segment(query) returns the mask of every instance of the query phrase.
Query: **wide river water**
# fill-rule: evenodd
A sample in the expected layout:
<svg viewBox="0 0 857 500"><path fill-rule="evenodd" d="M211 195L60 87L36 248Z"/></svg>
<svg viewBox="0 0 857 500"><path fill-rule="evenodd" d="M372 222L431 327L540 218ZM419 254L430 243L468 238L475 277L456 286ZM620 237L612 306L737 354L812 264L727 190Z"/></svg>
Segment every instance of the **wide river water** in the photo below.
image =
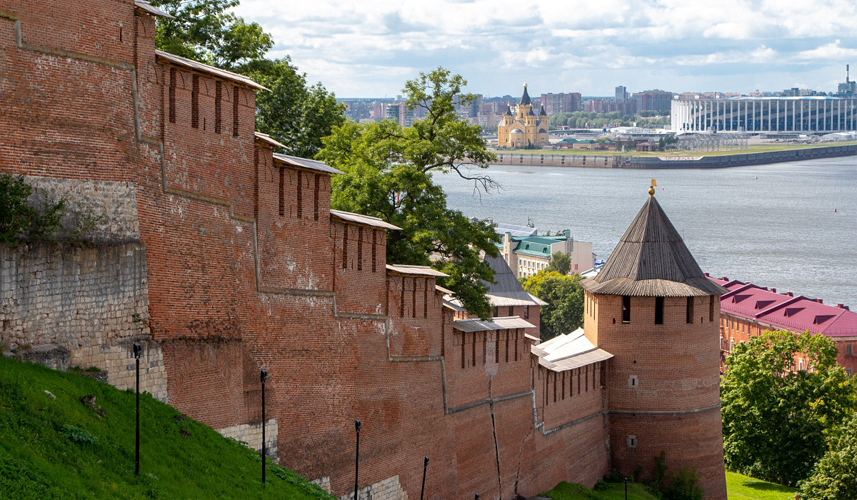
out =
<svg viewBox="0 0 857 500"><path fill-rule="evenodd" d="M651 178L657 178L657 198L703 270L717 277L724 276L824 300L825 304L857 306L857 157L838 158L725 169L635 170L505 166L495 165L484 171L501 184L501 189L488 194L476 194L473 184L452 174L434 176L448 194L448 205L472 217L490 218L497 222L526 225L529 217L541 233L569 228L574 239L591 242L598 258L606 259L646 199Z"/></svg>

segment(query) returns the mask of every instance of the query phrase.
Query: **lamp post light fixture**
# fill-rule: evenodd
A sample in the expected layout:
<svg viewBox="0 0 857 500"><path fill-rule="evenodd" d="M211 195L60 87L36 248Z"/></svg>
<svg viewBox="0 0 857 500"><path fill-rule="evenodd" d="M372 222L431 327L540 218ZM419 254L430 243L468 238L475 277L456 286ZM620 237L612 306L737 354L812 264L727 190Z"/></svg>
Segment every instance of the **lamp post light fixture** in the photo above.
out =
<svg viewBox="0 0 857 500"><path fill-rule="evenodd" d="M267 379L268 373L265 369L260 370L261 394L262 416L262 444L261 448L262 468L262 483L264 488L266 482L266 421L265 384Z"/></svg>
<svg viewBox="0 0 857 500"><path fill-rule="evenodd" d="M362 424L360 420L355 420L356 436L356 443L355 466L355 475L354 496L354 500L358 500L358 485L359 463L359 450L360 432Z"/></svg>
<svg viewBox="0 0 857 500"><path fill-rule="evenodd" d="M137 343L132 344L136 365L136 415L135 438L135 475L139 475L140 467L140 360L142 349L141 344Z"/></svg>
<svg viewBox="0 0 857 500"><path fill-rule="evenodd" d="M423 500L424 494L426 477L427 467L429 463L429 457L425 457L424 460L424 468L423 475L421 492L420 496L420 500Z"/></svg>
<svg viewBox="0 0 857 500"><path fill-rule="evenodd" d="M624 477L625 498L625 500L629 499L628 498L628 484L629 480L628 477Z"/></svg>

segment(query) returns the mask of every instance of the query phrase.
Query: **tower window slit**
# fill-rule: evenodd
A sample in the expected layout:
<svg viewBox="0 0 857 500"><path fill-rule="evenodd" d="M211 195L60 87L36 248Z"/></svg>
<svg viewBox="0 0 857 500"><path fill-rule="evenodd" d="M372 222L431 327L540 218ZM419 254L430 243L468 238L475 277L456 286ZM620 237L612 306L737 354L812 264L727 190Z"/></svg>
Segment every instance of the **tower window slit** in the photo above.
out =
<svg viewBox="0 0 857 500"><path fill-rule="evenodd" d="M693 323L694 309L694 297L687 297L687 305L686 312L687 310L686 319L686 323L691 324Z"/></svg>
<svg viewBox="0 0 857 500"><path fill-rule="evenodd" d="M655 324L663 324L664 310L664 297L655 297Z"/></svg>

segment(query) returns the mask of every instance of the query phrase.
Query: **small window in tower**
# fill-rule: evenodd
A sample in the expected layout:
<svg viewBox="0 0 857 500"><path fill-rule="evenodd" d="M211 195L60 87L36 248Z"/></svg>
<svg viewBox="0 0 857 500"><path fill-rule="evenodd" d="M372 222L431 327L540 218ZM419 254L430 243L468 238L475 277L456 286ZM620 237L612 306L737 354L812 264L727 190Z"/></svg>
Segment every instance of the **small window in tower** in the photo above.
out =
<svg viewBox="0 0 857 500"><path fill-rule="evenodd" d="M627 439L627 446L630 448L636 448L637 444L637 439L635 435L629 435Z"/></svg>
<svg viewBox="0 0 857 500"><path fill-rule="evenodd" d="M636 389L638 386L638 379L636 375L630 375L628 381L628 387Z"/></svg>
<svg viewBox="0 0 857 500"><path fill-rule="evenodd" d="M851 356L853 353L853 346L850 344L849 344L845 346L845 355L847 356Z"/></svg>
<svg viewBox="0 0 857 500"><path fill-rule="evenodd" d="M623 296L622 301L622 323L626 324L630 323L631 317L631 296Z"/></svg>
<svg viewBox="0 0 857 500"><path fill-rule="evenodd" d="M508 316L514 316L514 308L513 306L509 306L508 309Z"/></svg>
<svg viewBox="0 0 857 500"><path fill-rule="evenodd" d="M523 315L524 313L524 319L529 319L529 306L524 306Z"/></svg>
<svg viewBox="0 0 857 500"><path fill-rule="evenodd" d="M655 297L655 324L663 324L664 310L664 297Z"/></svg>
<svg viewBox="0 0 857 500"><path fill-rule="evenodd" d="M494 307L492 312L492 316L497 317L499 317L499 307Z"/></svg>
<svg viewBox="0 0 857 500"><path fill-rule="evenodd" d="M693 323L694 307L694 297L687 297L687 304L686 323L691 324Z"/></svg>

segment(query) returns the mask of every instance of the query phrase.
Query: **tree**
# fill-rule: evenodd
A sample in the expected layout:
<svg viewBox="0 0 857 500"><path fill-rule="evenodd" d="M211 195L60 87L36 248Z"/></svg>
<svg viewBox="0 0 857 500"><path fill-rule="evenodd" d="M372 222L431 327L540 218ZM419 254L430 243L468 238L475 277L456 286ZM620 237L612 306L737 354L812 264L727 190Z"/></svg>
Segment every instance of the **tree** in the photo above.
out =
<svg viewBox="0 0 857 500"><path fill-rule="evenodd" d="M31 186L26 183L22 175L13 175L6 173L0 173L0 243L12 243L23 240L29 241L52 240L67 212L65 198L56 201L46 194L42 197L41 207L36 208L30 203L30 198L33 191Z"/></svg>
<svg viewBox="0 0 857 500"><path fill-rule="evenodd" d="M567 275L570 269L571 263L571 259L568 253L561 252L557 252L552 254L550 258L550 262L547 269L555 271L562 275Z"/></svg>
<svg viewBox="0 0 857 500"><path fill-rule="evenodd" d="M406 109L423 111L426 116L407 128L391 121L362 125L348 123L334 127L332 135L324 139L324 146L317 157L345 173L333 178L331 206L338 209L362 213L378 217L401 228L388 234L387 261L393 263L432 265L451 276L441 282L455 293L468 311L483 318L491 317L491 307L485 296L487 289L482 281L493 282L493 270L481 259L481 252L496 257L499 238L490 224L482 221L471 221L460 212L446 207L446 194L432 179L434 174L452 173L475 183L477 189L490 189L495 185L489 176L471 171L468 167L485 167L496 157L487 150L478 125L469 125L455 116L454 102L472 102L474 95L462 93L465 80L441 67L405 83Z"/></svg>
<svg viewBox="0 0 857 500"><path fill-rule="evenodd" d="M584 293L579 281L579 275L563 275L553 270L545 269L534 275L522 280L523 289L549 303L541 308L540 322L541 340L547 340L561 334L572 332L583 324L583 315Z"/></svg>
<svg viewBox="0 0 857 500"><path fill-rule="evenodd" d="M344 106L336 102L335 96L329 92L319 83L310 87L307 83L305 74L300 74L287 56L277 60L264 59L250 62L240 68L242 73L272 91L257 93L257 110L256 121L258 130L269 135L286 146L286 153L311 159L322 147L322 138L331 134L334 127L345 123Z"/></svg>
<svg viewBox="0 0 857 500"><path fill-rule="evenodd" d="M791 486L806 478L825 451L827 437L841 421L855 411L855 384L836 363L837 350L833 342L822 335L813 335L808 332L797 335L786 330L766 333L736 346L727 361L726 372L721 385L721 395L725 459L729 468L751 476ZM800 355L809 362L810 370L795 370L795 360Z"/></svg>
<svg viewBox="0 0 857 500"><path fill-rule="evenodd" d="M857 412L851 418L838 432L831 444L830 448L821 460L817 463L812 475L806 480L800 483L799 498L807 500L826 500L857 499Z"/></svg>
<svg viewBox="0 0 857 500"><path fill-rule="evenodd" d="M162 9L171 15L173 19L163 18L158 20L156 43L157 48L170 53L226 69L233 70L247 62L263 58L265 54L274 44L272 36L264 31L258 23L248 23L229 11L239 4L239 0L151 0L151 4Z"/></svg>

